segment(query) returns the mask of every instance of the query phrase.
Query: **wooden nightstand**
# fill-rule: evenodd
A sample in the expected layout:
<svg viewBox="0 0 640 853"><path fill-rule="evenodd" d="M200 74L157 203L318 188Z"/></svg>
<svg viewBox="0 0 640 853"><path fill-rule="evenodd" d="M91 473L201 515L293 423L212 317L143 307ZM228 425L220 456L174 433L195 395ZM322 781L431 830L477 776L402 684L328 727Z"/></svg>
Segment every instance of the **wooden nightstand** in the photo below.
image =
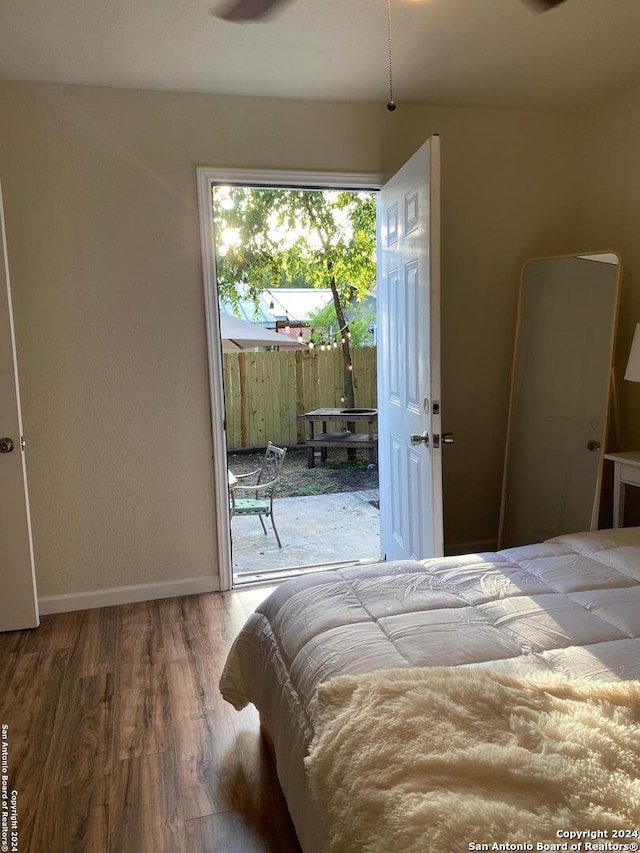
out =
<svg viewBox="0 0 640 853"><path fill-rule="evenodd" d="M613 518L613 528L623 527L625 492L627 484L640 487L640 451L605 454L604 458L610 460L614 463L614 495Z"/></svg>

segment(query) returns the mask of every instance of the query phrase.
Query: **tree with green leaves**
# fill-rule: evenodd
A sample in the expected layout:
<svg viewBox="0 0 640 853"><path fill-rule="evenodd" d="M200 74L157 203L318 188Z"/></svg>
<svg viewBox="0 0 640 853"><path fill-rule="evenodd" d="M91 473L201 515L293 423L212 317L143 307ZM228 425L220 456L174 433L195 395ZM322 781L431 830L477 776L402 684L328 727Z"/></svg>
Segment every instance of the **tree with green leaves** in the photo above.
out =
<svg viewBox="0 0 640 853"><path fill-rule="evenodd" d="M343 355L345 407L355 407L351 351L351 333L345 312L352 302L369 294L375 282L375 228L376 206L374 193L346 191L248 188L239 186L220 186L213 189L213 202L216 244L216 266L219 294L232 304L238 304L240 298L239 283L243 284L244 295L257 299L262 292L302 279L317 287L330 289L337 323L336 333Z"/></svg>
<svg viewBox="0 0 640 853"><path fill-rule="evenodd" d="M375 321L375 314L372 308L362 304L357 300L345 310L350 334L349 341L351 347L373 346L372 326ZM311 339L315 346L326 344L330 346L340 342L341 336L337 334L339 325L333 301L309 315L308 322L312 330Z"/></svg>

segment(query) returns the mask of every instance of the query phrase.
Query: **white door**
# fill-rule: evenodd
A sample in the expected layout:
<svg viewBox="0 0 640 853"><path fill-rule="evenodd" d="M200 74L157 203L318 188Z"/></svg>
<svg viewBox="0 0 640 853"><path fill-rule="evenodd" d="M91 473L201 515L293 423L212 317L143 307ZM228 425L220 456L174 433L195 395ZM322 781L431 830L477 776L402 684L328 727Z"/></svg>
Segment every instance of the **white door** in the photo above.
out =
<svg viewBox="0 0 640 853"><path fill-rule="evenodd" d="M8 264L8 259L1 191L0 187L0 427L0 580L2 584L0 599L0 630L5 631L38 626L39 621L24 453L22 445L22 428Z"/></svg>
<svg viewBox="0 0 640 853"><path fill-rule="evenodd" d="M381 190L378 205L378 292L379 357L378 384L381 552L386 559L424 558L443 554L443 536L440 381L440 162L439 137L433 136Z"/></svg>

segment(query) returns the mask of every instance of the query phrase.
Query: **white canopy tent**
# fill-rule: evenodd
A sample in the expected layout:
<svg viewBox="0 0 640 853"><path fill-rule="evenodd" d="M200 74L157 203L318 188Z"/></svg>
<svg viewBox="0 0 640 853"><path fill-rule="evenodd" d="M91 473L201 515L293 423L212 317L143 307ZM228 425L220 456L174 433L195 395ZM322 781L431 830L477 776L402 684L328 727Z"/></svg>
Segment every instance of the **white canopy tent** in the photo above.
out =
<svg viewBox="0 0 640 853"><path fill-rule="evenodd" d="M290 337L277 333L253 323L247 322L225 312L220 311L220 328L223 351L234 351L259 347L292 345L296 342Z"/></svg>

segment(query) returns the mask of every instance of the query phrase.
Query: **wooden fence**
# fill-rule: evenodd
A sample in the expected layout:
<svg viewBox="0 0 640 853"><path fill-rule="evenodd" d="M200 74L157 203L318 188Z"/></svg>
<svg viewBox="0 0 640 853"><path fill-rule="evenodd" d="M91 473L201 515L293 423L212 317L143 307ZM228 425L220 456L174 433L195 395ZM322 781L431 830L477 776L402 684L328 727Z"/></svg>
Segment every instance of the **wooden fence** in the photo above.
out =
<svg viewBox="0 0 640 853"><path fill-rule="evenodd" d="M235 450L247 447L264 447L269 440L277 444L288 446L303 443L306 436L306 423L297 421L296 415L322 407L339 408L343 406L343 365L341 349L326 351L252 352L225 353L224 358L224 375L228 450ZM355 406L359 408L376 408L376 347L352 348Z"/></svg>

